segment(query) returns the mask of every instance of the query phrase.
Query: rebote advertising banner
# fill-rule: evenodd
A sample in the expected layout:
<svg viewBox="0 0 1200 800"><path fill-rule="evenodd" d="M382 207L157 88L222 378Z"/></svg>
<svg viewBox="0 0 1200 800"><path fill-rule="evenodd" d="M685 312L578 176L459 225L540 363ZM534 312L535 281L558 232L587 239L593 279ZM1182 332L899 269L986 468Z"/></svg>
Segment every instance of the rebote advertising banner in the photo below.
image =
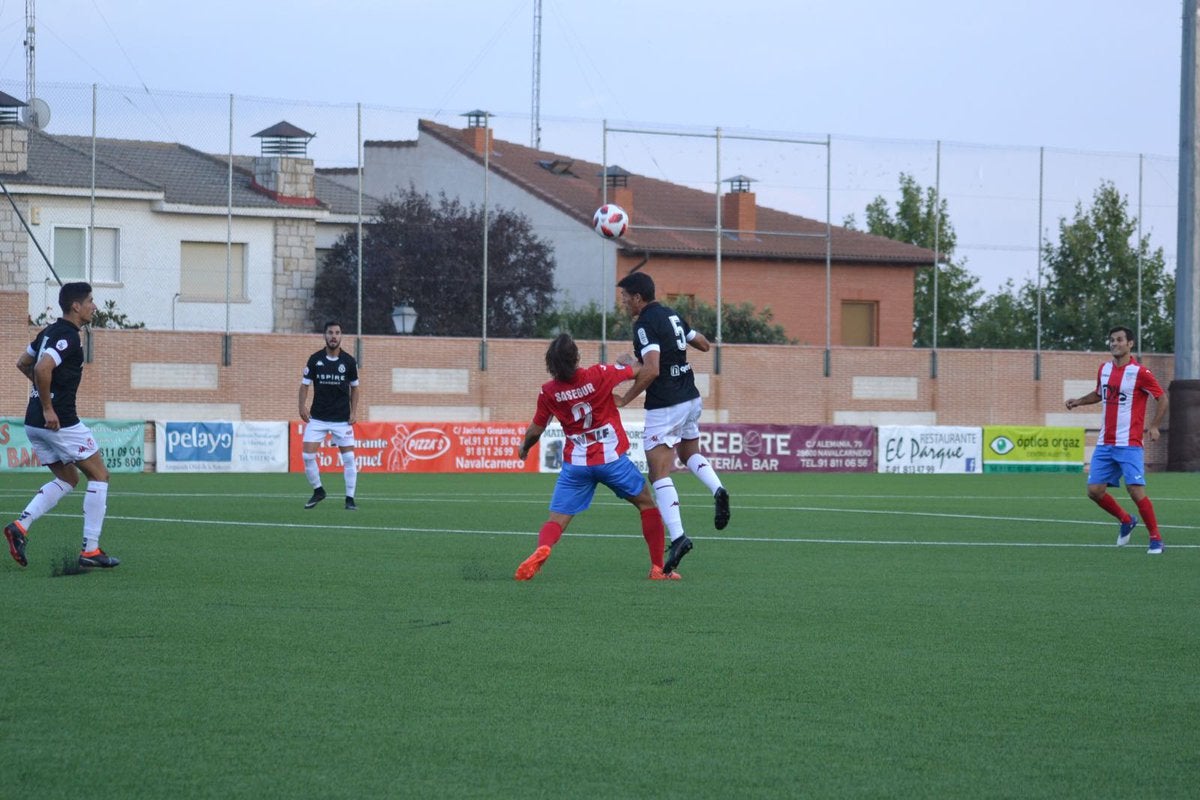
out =
<svg viewBox="0 0 1200 800"><path fill-rule="evenodd" d="M701 425L700 449L717 472L796 472L807 471L840 472L874 471L876 433L874 428L851 426L797 426L758 424L711 423ZM561 427L554 425L543 434L539 461L542 472L557 472L561 468L563 435ZM646 471L645 455L642 447L644 427L640 423L625 426L630 442L629 456L642 471Z"/></svg>
<svg viewBox="0 0 1200 800"><path fill-rule="evenodd" d="M538 470L538 461L531 457L526 463L517 456L528 423L415 423L359 422L354 425L356 441L355 456L359 472L418 473L470 472L534 472ZM304 422L294 421L288 425L290 432L290 471L303 472L302 450ZM342 470L338 448L329 445L328 440L318 449L318 464L321 471L329 472Z"/></svg>
<svg viewBox="0 0 1200 800"><path fill-rule="evenodd" d="M981 474L983 470L983 429L976 427L925 426L880 426L878 430L878 472L883 473L924 474Z"/></svg>
<svg viewBox="0 0 1200 800"><path fill-rule="evenodd" d="M156 469L160 472L286 472L288 464L288 424L284 422L207 421L156 421Z"/></svg>
<svg viewBox="0 0 1200 800"><path fill-rule="evenodd" d="M834 425L806 426L715 423L701 425L700 448L717 472L865 472L875 470L876 429L872 427Z"/></svg>
<svg viewBox="0 0 1200 800"><path fill-rule="evenodd" d="M145 423L139 420L82 419L83 423L91 430L109 471L123 473L135 473L144 471ZM3 459L0 463L0 471L30 472L45 469L37 458L25 433L23 418L6 418L0 418L0 448L3 452Z"/></svg>
<svg viewBox="0 0 1200 800"><path fill-rule="evenodd" d="M1085 430L1081 427L985 426L984 430L984 472L1041 472L1045 471L1082 472L1085 449Z"/></svg>

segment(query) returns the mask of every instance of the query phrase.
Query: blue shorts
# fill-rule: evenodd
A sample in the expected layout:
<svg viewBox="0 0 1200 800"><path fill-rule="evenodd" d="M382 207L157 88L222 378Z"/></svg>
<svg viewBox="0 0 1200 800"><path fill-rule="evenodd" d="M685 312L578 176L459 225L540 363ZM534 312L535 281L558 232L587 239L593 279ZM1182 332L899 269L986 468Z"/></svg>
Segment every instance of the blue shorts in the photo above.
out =
<svg viewBox="0 0 1200 800"><path fill-rule="evenodd" d="M645 486L645 478L627 456L623 455L616 461L601 465L587 466L563 464L550 503L550 511L558 513L574 515L587 509L590 505L597 485L604 484L619 498L626 499L637 496Z"/></svg>
<svg viewBox="0 0 1200 800"><path fill-rule="evenodd" d="M1145 486L1144 469L1144 448L1136 446L1097 445L1094 450L1090 464L1089 473L1087 481L1088 485L1106 484L1113 487L1119 486L1122 477L1127 487L1132 485Z"/></svg>

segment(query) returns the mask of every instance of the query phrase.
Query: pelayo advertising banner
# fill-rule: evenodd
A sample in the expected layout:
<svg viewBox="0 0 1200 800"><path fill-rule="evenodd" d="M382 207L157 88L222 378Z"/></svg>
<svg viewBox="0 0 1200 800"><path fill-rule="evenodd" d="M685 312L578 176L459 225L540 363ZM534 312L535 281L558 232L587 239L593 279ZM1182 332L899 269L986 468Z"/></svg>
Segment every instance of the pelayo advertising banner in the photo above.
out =
<svg viewBox="0 0 1200 800"><path fill-rule="evenodd" d="M83 423L91 430L110 472L135 473L144 471L145 423L139 420L82 419ZM0 471L32 472L44 469L36 457L24 429L23 418L0 417L0 450L3 454Z"/></svg>
<svg viewBox="0 0 1200 800"><path fill-rule="evenodd" d="M539 463L531 456L526 463L519 459L518 452L528 423L414 423L360 422L354 425L356 441L356 464L360 472L422 473L469 472L536 472ZM303 472L302 448L303 422L295 421L290 424L290 471ZM332 472L341 471L340 455L336 447L322 446L318 451L318 465L321 471Z"/></svg>
<svg viewBox="0 0 1200 800"><path fill-rule="evenodd" d="M1085 452L1085 430L1080 427L987 426L983 428L984 436L984 471L989 473L1002 472L1082 472Z"/></svg>
<svg viewBox="0 0 1200 800"><path fill-rule="evenodd" d="M921 426L879 426L878 471L882 473L925 474L979 474L983 472L983 430L977 427Z"/></svg>
<svg viewBox="0 0 1200 800"><path fill-rule="evenodd" d="M286 422L202 421L155 421L157 468L158 472L286 472L288 464L288 426Z"/></svg>

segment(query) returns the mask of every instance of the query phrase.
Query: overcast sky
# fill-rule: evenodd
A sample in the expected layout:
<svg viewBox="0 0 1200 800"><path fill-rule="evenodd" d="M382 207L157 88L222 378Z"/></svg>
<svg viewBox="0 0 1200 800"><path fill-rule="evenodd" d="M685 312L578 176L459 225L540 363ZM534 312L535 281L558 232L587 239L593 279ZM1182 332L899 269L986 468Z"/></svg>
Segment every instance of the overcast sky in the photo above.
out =
<svg viewBox="0 0 1200 800"><path fill-rule="evenodd" d="M933 141L946 143L945 186L962 252L990 290L1003 278L1028 276L1029 253L1036 253L1036 220L1024 255L1017 235L974 219L996 215L981 198L1038 197L1037 149L1051 148L1052 174L1081 159L1087 175L1055 187L1045 228L1091 194L1097 177L1113 180L1136 201L1138 153L1148 155L1146 201L1163 219L1148 227L1173 264L1174 228L1169 226L1178 138L1182 0L1010 0L977 4L958 0L741 0L731 3L666 0L543 0L541 86L542 148L600 160L600 119L612 126L723 130L848 140L835 148L832 192L835 224L879 194L894 193L898 170L914 171L922 185L935 182ZM37 4L36 73L40 95L53 96L55 83L141 89L157 115L170 116L180 93L384 107L454 122L460 112L482 107L496 116L497 136L531 144L533 0L211 0L199 3L156 0L44 0ZM732 153L728 164L764 182L759 195L785 207L791 194L823 194L823 169L789 171L787 155L762 150L742 169ZM702 166L672 167L669 158L692 146L656 140L626 152L612 144L624 167L702 186L712 157L695 150ZM0 77L9 93L25 95L25 1L0 0ZM183 139L191 126L185 121L139 123L131 100L129 138ZM416 131L397 115L393 130L369 133L367 138L414 138ZM824 216L824 198L808 198L785 210ZM347 150L314 151L319 165L345 166ZM314 123L282 103L274 113L312 131ZM1003 188L1001 175L1029 172L1020 189Z"/></svg>

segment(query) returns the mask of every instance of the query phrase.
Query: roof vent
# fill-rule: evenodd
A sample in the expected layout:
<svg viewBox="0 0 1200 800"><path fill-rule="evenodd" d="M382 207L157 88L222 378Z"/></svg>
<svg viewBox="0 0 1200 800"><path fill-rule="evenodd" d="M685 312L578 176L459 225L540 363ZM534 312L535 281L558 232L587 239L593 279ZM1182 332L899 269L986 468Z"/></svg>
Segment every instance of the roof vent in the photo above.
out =
<svg viewBox="0 0 1200 800"><path fill-rule="evenodd" d="M305 131L285 121L253 134L253 138L261 138L261 156L290 156L307 157L307 144L316 135Z"/></svg>

